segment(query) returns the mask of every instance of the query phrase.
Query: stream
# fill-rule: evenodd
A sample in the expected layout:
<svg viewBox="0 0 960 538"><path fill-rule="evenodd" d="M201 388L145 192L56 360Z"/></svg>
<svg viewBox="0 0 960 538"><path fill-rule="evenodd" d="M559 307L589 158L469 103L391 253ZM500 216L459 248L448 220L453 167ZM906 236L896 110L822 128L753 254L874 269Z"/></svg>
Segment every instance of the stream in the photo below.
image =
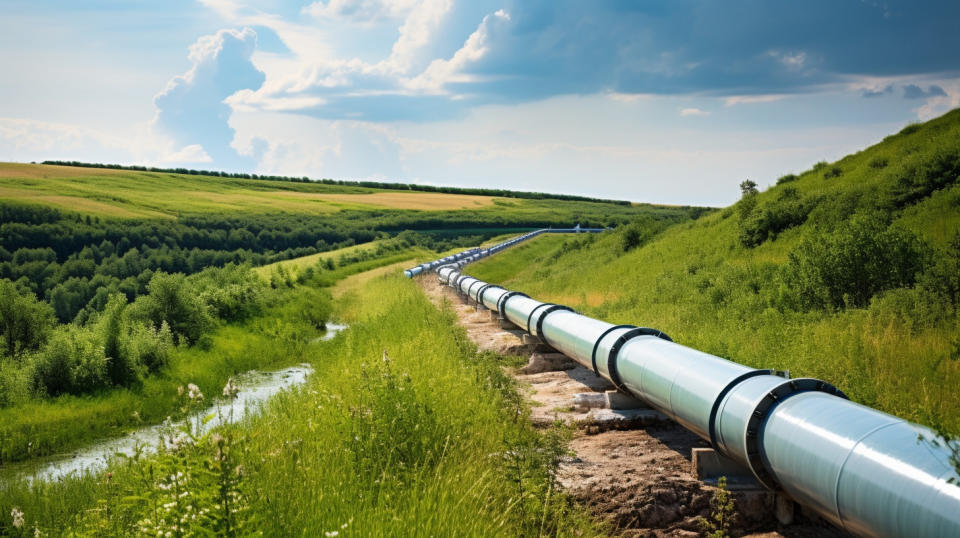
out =
<svg viewBox="0 0 960 538"><path fill-rule="evenodd" d="M212 404L196 411L176 422L144 426L121 437L101 440L69 453L58 454L7 465L0 469L0 480L5 476L18 476L31 481L38 480L55 481L74 473L78 475L84 472L97 472L105 468L110 458L117 454L133 455L139 445L142 454L155 453L161 437L186 423L192 424L194 432L204 433L222 425L239 421L249 414L259 412L262 404L278 392L304 383L313 369L309 363L302 364L270 372L250 371L233 376L233 382L238 390L234 399L214 398ZM330 340L348 326L328 322L325 334L312 341L316 342ZM212 414L213 418L203 425L203 420Z"/></svg>

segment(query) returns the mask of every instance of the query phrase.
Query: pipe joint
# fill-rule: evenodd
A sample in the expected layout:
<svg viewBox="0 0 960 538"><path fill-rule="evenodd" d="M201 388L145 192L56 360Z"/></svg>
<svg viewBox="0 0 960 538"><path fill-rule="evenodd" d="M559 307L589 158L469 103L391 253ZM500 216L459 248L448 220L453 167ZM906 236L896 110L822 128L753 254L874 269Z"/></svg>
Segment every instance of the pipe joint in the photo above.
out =
<svg viewBox="0 0 960 538"><path fill-rule="evenodd" d="M805 392L824 392L844 399L848 399L846 395L831 384L824 381L812 378L798 378L785 380L766 393L757 403L746 424L744 434L747 464L754 475L761 484L774 491L778 491L782 489L774 474L770 470L764 460L761 431L767 419L776 406L792 396Z"/></svg>
<svg viewBox="0 0 960 538"><path fill-rule="evenodd" d="M630 393L629 389L624 386L618 372L617 365L617 359L621 348L630 340L639 336L652 336L672 342L671 338L663 332L656 329L642 327L638 327L630 330L621 335L612 345L608 356L607 369L610 380L617 389L624 392Z"/></svg>
<svg viewBox="0 0 960 538"><path fill-rule="evenodd" d="M497 308L498 313L501 318L505 317L505 308L506 302L509 298L517 296L522 297L530 297L522 292L514 291L509 291L501 296L498 301Z"/></svg>

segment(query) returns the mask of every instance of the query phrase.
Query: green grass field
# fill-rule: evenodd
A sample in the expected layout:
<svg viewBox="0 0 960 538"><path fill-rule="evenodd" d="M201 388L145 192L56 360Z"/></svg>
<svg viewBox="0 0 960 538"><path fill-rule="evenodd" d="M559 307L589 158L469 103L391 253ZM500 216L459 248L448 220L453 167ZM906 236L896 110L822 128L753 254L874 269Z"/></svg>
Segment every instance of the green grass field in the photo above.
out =
<svg viewBox="0 0 960 538"><path fill-rule="evenodd" d="M261 213L278 211L311 214L325 214L347 209L463 210L490 207L493 203L493 197L436 193L391 191L332 185L252 180L166 173L67 167L69 166L0 163L0 199L39 203L93 215L115 217L172 217L182 213L227 212L246 212Z"/></svg>

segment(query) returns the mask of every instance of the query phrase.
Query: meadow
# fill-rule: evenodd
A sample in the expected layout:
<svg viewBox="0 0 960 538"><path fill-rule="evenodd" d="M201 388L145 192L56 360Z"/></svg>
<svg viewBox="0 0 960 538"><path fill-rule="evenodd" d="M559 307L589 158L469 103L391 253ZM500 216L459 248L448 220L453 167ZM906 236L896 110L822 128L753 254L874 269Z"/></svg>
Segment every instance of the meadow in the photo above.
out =
<svg viewBox="0 0 960 538"><path fill-rule="evenodd" d="M762 193L746 181L738 204L694 221L668 227L642 218L613 232L579 238L543 237L469 266L468 273L542 300L566 304L589 315L617 324L628 323L661 329L679 343L755 367L790 370L792 377L813 376L836 384L854 400L905 418L960 433L960 336L960 110L924 124L914 125L874 146L833 163L819 163L803 174L788 174Z"/></svg>
<svg viewBox="0 0 960 538"><path fill-rule="evenodd" d="M526 406L501 368L502 359L478 352L455 322L451 308L434 308L415 285L395 272L366 279L343 294L334 314L352 327L334 339L304 348L298 359L311 362L316 370L304 386L272 399L261 414L153 455L116 460L107 472L93 476L76 476L54 483L0 482L0 533L40 530L45 535L199 534L207 532L242 536L256 529L269 536L430 536L600 535L603 530L555 488L553 473L565 450L565 430L536 431L528 422ZM16 529L5 515L16 508L24 522ZM179 405L190 406L189 398L171 396Z"/></svg>

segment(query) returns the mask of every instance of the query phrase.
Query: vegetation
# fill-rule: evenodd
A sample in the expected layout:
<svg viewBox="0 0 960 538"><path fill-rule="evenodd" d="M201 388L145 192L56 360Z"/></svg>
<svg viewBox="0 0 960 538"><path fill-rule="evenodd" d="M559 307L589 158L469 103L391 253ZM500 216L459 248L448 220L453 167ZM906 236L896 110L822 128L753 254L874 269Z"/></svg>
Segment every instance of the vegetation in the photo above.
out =
<svg viewBox="0 0 960 538"><path fill-rule="evenodd" d="M529 425L526 408L494 355L478 353L455 322L451 308L435 309L411 282L396 274L368 281L360 291L345 296L337 315L351 324L351 330L332 340L303 349L301 356L317 369L304 387L273 399L262 415L202 436L196 432L169 432L161 454L116 460L101 476L72 477L57 483L0 481L0 534L30 533L91 535L174 534L185 536L213 532L237 536L258 528L274 535L343 536L431 535L440 536L593 535L600 531L554 487L554 472L566 441L562 429L543 434ZM200 389L169 398L185 408L193 405Z"/></svg>
<svg viewBox="0 0 960 538"><path fill-rule="evenodd" d="M311 179L305 176L297 177L199 170L180 168L175 169L138 166L126 166L115 164L89 163L74 161L66 161L46 160L42 165L53 165L118 170L170 173L185 175L198 175L215 177L308 183L313 182L325 185L331 185L394 190L503 197L525 199L540 199L595 202L622 205L631 205L630 201L603 199L583 196L536 192L515 191L506 189L467 188L369 181L350 181L327 179Z"/></svg>
<svg viewBox="0 0 960 538"><path fill-rule="evenodd" d="M960 188L956 156L960 154L960 114L960 109L924 124L911 127L835 164L819 163L812 169L760 193L750 181L741 185L742 199L731 208L659 231L641 222L631 226L648 229L651 238L632 249L636 234L629 225L591 238L541 238L471 266L471 274L545 300L564 304L613 323L630 323L660 328L680 343L753 366L791 370L792 375L822 378L842 388L854 400L915 421L960 433L960 397L954 389L960 380ZM823 173L836 166L844 172L824 182Z"/></svg>

